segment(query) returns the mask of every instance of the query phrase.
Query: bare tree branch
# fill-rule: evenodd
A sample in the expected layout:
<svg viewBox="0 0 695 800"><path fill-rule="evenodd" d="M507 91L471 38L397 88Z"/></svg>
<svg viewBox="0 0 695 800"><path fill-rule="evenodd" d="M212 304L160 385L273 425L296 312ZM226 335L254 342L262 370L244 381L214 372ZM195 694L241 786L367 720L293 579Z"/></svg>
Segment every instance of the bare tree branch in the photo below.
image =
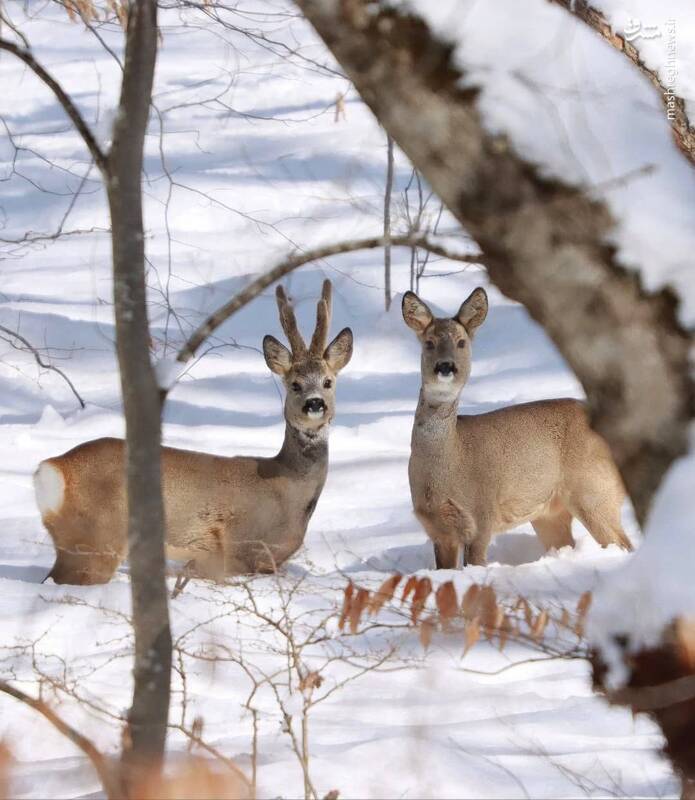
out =
<svg viewBox="0 0 695 800"><path fill-rule="evenodd" d="M637 48L622 35L614 31L602 13L585 0L550 0L583 21L616 49L623 53L639 70L658 92L666 111L667 118L671 126L676 143L687 159L695 166L695 129L691 124L688 116L684 99L667 90L656 72L645 65Z"/></svg>
<svg viewBox="0 0 695 800"><path fill-rule="evenodd" d="M51 74L37 61L29 50L21 47L5 39L0 38L0 50L4 50L13 54L27 65L43 83L51 89L66 113L72 121L102 173L106 173L108 168L108 158L99 145L89 126L69 96Z"/></svg>
<svg viewBox="0 0 695 800"><path fill-rule="evenodd" d="M59 732L65 736L83 752L92 764L100 779L108 800L114 800L123 796L123 790L117 777L116 771L111 768L104 756L89 739L81 734L66 722L42 700L34 698L3 680L0 680L0 691L11 696L42 714Z"/></svg>
<svg viewBox="0 0 695 800"><path fill-rule="evenodd" d="M391 304L391 205L394 172L394 147L393 138L387 134L387 164L386 181L384 199L384 225L383 229L385 242L384 247L384 278L385 310L389 311Z"/></svg>
<svg viewBox="0 0 695 800"><path fill-rule="evenodd" d="M388 243L392 246L419 247L440 256L453 260L471 264L477 263L482 264L487 263L483 254L460 254L434 242L425 235L407 236L375 237L346 241L324 246L298 253L292 253L274 267L263 274L213 313L197 328L177 355L177 361L184 363L188 362L207 338L223 323L257 296L266 288L290 272L310 262L341 254L362 250L383 247Z"/></svg>
<svg viewBox="0 0 695 800"><path fill-rule="evenodd" d="M0 332L13 337L23 344L25 348L31 352L37 363L41 368L53 371L60 375L66 382L82 408L85 408L85 402L68 376L59 368L48 362L44 361L39 351L24 337L17 332L10 329L0 324Z"/></svg>

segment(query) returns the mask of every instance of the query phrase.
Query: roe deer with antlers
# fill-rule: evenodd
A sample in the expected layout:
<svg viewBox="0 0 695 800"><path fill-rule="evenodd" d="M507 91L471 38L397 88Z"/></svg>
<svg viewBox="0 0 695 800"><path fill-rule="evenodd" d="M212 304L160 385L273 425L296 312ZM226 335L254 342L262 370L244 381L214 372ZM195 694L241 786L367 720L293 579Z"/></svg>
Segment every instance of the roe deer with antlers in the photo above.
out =
<svg viewBox="0 0 695 800"><path fill-rule="evenodd" d="M167 555L190 562L193 574L209 577L273 571L300 547L326 478L328 459L328 427L335 414L335 379L352 357L353 332L346 327L327 345L331 311L331 283L325 280L318 307L316 327L309 346L303 341L292 309L281 286L276 291L281 323L290 343L291 351L272 336L264 336L263 351L268 367L282 378L287 390L284 411L286 426L284 442L279 453L273 458L227 457L162 447L162 485L166 522ZM124 469L124 441L106 438L87 442L62 455L42 461L35 475L36 497L43 521L56 547L56 561L49 575L57 583L89 584L107 582L127 552L127 503Z"/></svg>
<svg viewBox="0 0 695 800"><path fill-rule="evenodd" d="M413 292L406 292L401 306L406 324L415 331L422 345L421 368L422 384L412 432L409 478L414 511L433 542L437 569L458 567L461 550L465 564L484 565L491 536L529 521L546 549L574 544L571 526L573 516L580 520L600 545L616 544L628 550L632 547L621 525L621 507L626 493L606 442L590 428L583 403L572 399L544 400L505 407L489 413L457 416L458 399L471 371L471 343L488 310L487 294L479 287L463 302L454 318L436 318L426 304Z"/></svg>

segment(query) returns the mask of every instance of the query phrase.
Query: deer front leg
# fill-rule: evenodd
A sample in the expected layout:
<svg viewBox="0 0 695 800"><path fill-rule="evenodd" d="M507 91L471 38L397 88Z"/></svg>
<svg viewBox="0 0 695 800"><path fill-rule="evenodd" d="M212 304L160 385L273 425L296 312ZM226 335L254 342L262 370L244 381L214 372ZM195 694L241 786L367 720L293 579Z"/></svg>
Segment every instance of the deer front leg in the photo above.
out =
<svg viewBox="0 0 695 800"><path fill-rule="evenodd" d="M457 569L459 565L460 547L458 543L446 540L433 540L435 560L435 565L436 569Z"/></svg>

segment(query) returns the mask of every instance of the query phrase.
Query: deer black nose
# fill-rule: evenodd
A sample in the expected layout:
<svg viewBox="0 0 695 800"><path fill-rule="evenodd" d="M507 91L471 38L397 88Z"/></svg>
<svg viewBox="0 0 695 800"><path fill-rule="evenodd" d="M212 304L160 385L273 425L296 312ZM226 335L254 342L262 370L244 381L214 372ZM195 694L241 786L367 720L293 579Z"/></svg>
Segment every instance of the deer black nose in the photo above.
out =
<svg viewBox="0 0 695 800"><path fill-rule="evenodd" d="M303 408L304 413L319 413L325 411L326 406L324 400L319 397L314 397L307 400L304 405Z"/></svg>
<svg viewBox="0 0 695 800"><path fill-rule="evenodd" d="M450 361L440 361L435 364L434 370L436 374L440 374L444 376L447 376L451 374L455 374L457 371L456 365Z"/></svg>

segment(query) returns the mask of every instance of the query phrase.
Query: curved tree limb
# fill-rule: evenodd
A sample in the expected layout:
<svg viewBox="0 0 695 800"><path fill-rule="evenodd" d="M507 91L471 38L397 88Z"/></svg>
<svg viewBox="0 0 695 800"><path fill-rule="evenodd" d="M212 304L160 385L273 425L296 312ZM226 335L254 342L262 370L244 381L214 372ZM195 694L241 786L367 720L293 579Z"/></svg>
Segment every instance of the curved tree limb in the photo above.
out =
<svg viewBox="0 0 695 800"><path fill-rule="evenodd" d="M66 382L82 408L86 407L83 399L66 373L51 363L44 361L39 351L24 337L17 332L10 329L0 324L0 332L15 338L25 346L32 354L37 363L41 368L53 371L60 375Z"/></svg>
<svg viewBox="0 0 695 800"><path fill-rule="evenodd" d="M108 800L114 800L123 796L123 790L118 779L116 771L111 768L103 754L99 751L91 741L67 723L41 699L34 698L3 680L0 680L0 691L11 696L42 714L59 732L65 736L82 751L92 764L101 782Z"/></svg>
<svg viewBox="0 0 695 800"><path fill-rule="evenodd" d="M90 152L95 162L102 173L106 174L108 167L108 156L103 152L89 126L69 96L51 74L38 62L27 48L23 48L5 39L0 38L0 49L11 53L24 62L45 85L52 91L77 130Z"/></svg>
<svg viewBox="0 0 695 800"><path fill-rule="evenodd" d="M211 314L206 319L194 332L179 352L176 360L182 363L188 362L207 338L231 316L245 306L266 288L290 272L310 262L345 253L382 247L388 244L392 246L419 247L437 255L466 263L487 263L484 255L458 254L431 240L425 235L416 236L405 235L403 236L381 236L340 242L289 255L274 267L264 273L226 303Z"/></svg>
<svg viewBox="0 0 695 800"><path fill-rule="evenodd" d="M676 144L688 160L695 166L695 128L691 124L687 113L684 99L668 91L655 71L646 66L637 48L622 35L614 31L602 12L592 6L585 0L550 0L583 21L616 49L623 53L639 70L658 92L665 107L668 122L671 126Z"/></svg>
<svg viewBox="0 0 695 800"><path fill-rule="evenodd" d="M575 372L587 394L593 425L607 439L640 521L644 524L653 494L672 461L687 450L687 428L695 409L695 389L689 374L689 350L693 339L677 319L678 298L668 289L648 294L636 273L628 271L617 261L615 249L607 243L614 222L605 204L589 196L584 190L547 177L515 152L506 138L486 131L476 105L477 90L464 87L464 76L453 60L453 46L436 38L422 18L362 0L295 0L379 120L480 247L491 279L506 295L524 304L533 318L542 325Z"/></svg>

